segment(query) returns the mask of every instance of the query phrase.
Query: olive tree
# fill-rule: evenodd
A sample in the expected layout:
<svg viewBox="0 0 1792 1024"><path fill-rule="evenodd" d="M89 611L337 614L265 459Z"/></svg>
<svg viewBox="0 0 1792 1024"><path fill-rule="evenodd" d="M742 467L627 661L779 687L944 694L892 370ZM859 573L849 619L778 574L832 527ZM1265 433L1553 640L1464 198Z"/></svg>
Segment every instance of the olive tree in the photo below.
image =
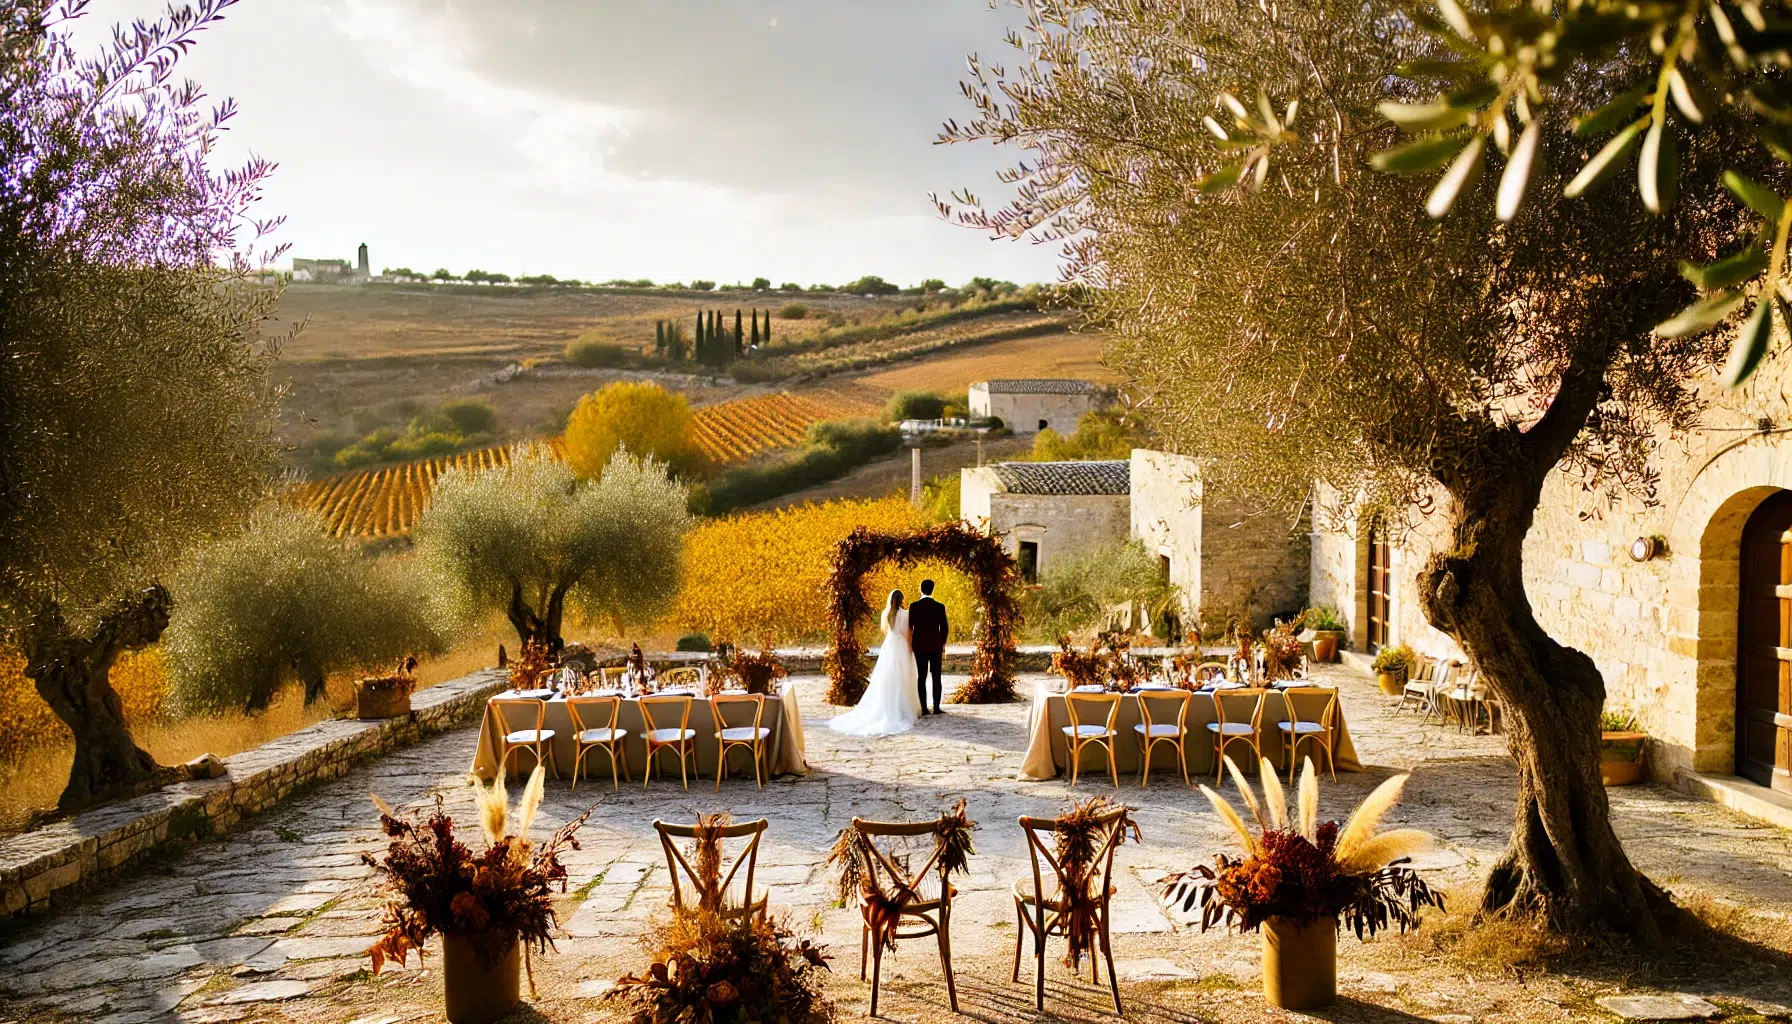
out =
<svg viewBox="0 0 1792 1024"><path fill-rule="evenodd" d="M209 103L197 87L171 79L178 59L230 0L207 0L119 34L94 57L80 57L71 48L73 6L38 0L4 0L0 10L0 368L0 625L22 652L37 691L73 734L74 758L60 806L67 811L150 786L163 774L131 737L107 673L120 652L154 643L168 623L172 599L160 581L191 540L235 523L254 505L278 450L271 434L276 394L267 377L274 350L258 329L278 295L254 281L237 232L268 227L244 219L268 164L214 173L207 162L217 129L233 108Z"/></svg>
<svg viewBox="0 0 1792 1024"><path fill-rule="evenodd" d="M447 647L447 618L433 588L408 556L367 557L349 544L332 537L320 516L277 504L259 510L243 532L198 547L171 581L177 603L164 643L172 678L171 699L184 712L212 712L235 708L251 713L264 710L287 681L300 681L307 705L324 695L327 677L334 672L379 667L408 654L438 654Z"/></svg>
<svg viewBox="0 0 1792 1024"><path fill-rule="evenodd" d="M1751 224L1714 182L1746 149L1737 125L1711 124L1678 148L1682 201L1651 216L1623 189L1582 201L1564 197L1560 173L1537 166L1526 177L1531 199L1516 211L1498 194L1461 187L1446 221L1427 213L1433 183L1374 171L1367 161L1402 142L1378 108L1402 87L1390 72L1452 57L1450 47L1391 2L1209 0L1192 4L1039 0L1010 70L973 63L971 124L947 126L946 139L1011 141L1026 150L1013 203L993 211L962 195L964 221L1011 237L1033 231L1067 241L1071 274L1086 282L1091 315L1116 335L1109 354L1169 445L1200 460L1208 487L1295 506L1317 490L1340 498L1320 514L1398 512L1435 500L1452 538L1418 575L1425 616L1462 646L1504 705L1519 787L1512 839L1483 891L1484 911L1523 914L1565 931L1604 924L1652 939L1666 896L1633 868L1612 829L1597 751L1604 682L1589 656L1553 640L1536 620L1525 592L1523 546L1546 477L1559 470L1584 481L1589 508L1624 492L1652 498L1657 433L1690 427L1703 404L1696 384L1722 360L1725 340L1706 333L1652 331L1695 297L1675 264L1709 262ZM1585 109L1609 88L1602 69L1567 69L1551 86L1563 109ZM1531 122L1550 153L1589 153L1564 115Z"/></svg>
<svg viewBox="0 0 1792 1024"><path fill-rule="evenodd" d="M420 559L457 597L467 614L502 609L523 642L542 642L557 650L563 643L562 622L569 601L587 620L606 620L617 630L661 615L677 594L682 567L682 539L691 522L684 492L661 463L617 450L594 480L580 481L568 467L540 449L519 448L505 467L478 472L454 469L437 480L431 504L413 531Z"/></svg>

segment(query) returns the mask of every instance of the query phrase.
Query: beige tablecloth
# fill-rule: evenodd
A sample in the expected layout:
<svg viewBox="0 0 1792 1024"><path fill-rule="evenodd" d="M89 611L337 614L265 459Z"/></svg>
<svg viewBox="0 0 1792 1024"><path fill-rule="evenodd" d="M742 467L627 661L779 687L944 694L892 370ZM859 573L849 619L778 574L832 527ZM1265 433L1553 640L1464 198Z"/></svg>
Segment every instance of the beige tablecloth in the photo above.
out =
<svg viewBox="0 0 1792 1024"><path fill-rule="evenodd" d="M1036 683L1028 720L1029 742L1019 777L1026 779L1050 779L1069 766L1068 742L1063 730L1069 723L1064 694L1053 692L1048 683ZM1218 720L1215 705L1209 694L1195 693L1186 718L1187 736L1185 746L1190 777L1205 774L1210 781L1215 768L1212 736L1205 724ZM1123 773L1138 773L1140 757L1133 727L1141 722L1138 700L1129 695L1123 699L1116 720L1117 739L1113 743L1117 770ZM1261 720L1261 751L1280 771L1283 761L1281 734L1275 723L1287 719L1285 704L1279 691L1268 690ZM1334 753L1336 771L1361 771L1340 705L1337 715ZM1158 743L1152 753L1152 772L1176 772L1173 748ZM1107 774L1099 752L1085 749L1081 774ZM1234 744L1226 752L1249 774L1255 767L1242 762L1250 754ZM1301 757L1315 756L1315 766L1324 771L1323 753L1310 744L1301 745Z"/></svg>
<svg viewBox="0 0 1792 1024"><path fill-rule="evenodd" d="M807 774L806 745L795 684L785 681L777 697L766 701L762 725L770 728L768 764L769 775ZM571 778L576 748L570 712L563 698L548 699L544 728L553 731L551 768L557 766L560 778ZM712 705L707 698L693 698L688 728L696 732L695 772L704 778L714 778L717 749ZM646 766L643 721L638 700L624 699L616 726L628 733L620 747L637 782ZM488 703L471 772L487 781L496 776L503 725L497 719L497 710ZM597 778L609 774L609 759L600 749L586 755L582 776ZM676 781L678 773L676 753L658 754L660 778L669 770ZM676 709L656 708L656 725L667 729L677 725ZM731 754L730 777L752 772L745 754ZM730 722L743 725L748 712L738 709L730 711ZM527 753L512 763L532 768ZM530 727L513 719L511 729ZM601 727L602 723L586 722L586 727ZM496 696L511 697L516 694L508 692Z"/></svg>

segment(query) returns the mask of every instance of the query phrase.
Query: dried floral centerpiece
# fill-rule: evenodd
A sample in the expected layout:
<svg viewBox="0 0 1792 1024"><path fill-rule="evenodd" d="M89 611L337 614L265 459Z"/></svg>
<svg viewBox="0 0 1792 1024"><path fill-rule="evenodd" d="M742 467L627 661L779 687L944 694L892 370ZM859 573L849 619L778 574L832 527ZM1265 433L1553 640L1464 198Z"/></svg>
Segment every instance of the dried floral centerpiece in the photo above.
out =
<svg viewBox="0 0 1792 1024"><path fill-rule="evenodd" d="M509 662L509 686L514 692L539 688L543 682L556 668L553 654L546 642L531 640L525 642L518 656Z"/></svg>
<svg viewBox="0 0 1792 1024"><path fill-rule="evenodd" d="M565 825L539 846L526 837L542 799L546 773L539 765L532 773L514 814L509 808L502 771L489 789L472 779L486 848L477 855L455 836L456 822L445 812L441 795L428 817L400 816L375 795L383 832L391 839L383 858L364 853L362 861L385 872L389 893L382 937L367 950L376 976L388 959L403 964L413 949L420 956L432 935L443 936L445 999L448 1019L456 1024L483 1024L503 1016L520 1002L519 955L534 992L531 951L547 951L557 921L552 905L552 887L557 881L564 893L567 873L559 858L564 848L579 848L575 835L590 812Z"/></svg>
<svg viewBox="0 0 1792 1024"><path fill-rule="evenodd" d="M761 914L728 914L723 905L721 830L730 822L727 813L699 815L697 847L693 860L699 898L652 925L644 942L651 960L643 974L623 976L605 997L628 1003L633 1024L824 1024L833 1018L833 1006L823 992L819 970L827 970L827 956L808 939L798 940L783 923Z"/></svg>
<svg viewBox="0 0 1792 1024"><path fill-rule="evenodd" d="M1073 646L1068 635L1061 635L1058 640L1059 650L1052 655L1050 672L1062 676L1070 687L1103 684L1103 660L1099 652L1099 641L1093 642L1086 652Z"/></svg>
<svg viewBox="0 0 1792 1024"><path fill-rule="evenodd" d="M356 717L361 720L386 719L408 714L410 710L410 698L416 688L415 669L418 663L416 657L406 655L388 675L364 678L358 681L355 689Z"/></svg>
<svg viewBox="0 0 1792 1024"><path fill-rule="evenodd" d="M1239 838L1246 856L1237 860L1220 853L1212 867L1201 865L1166 879L1165 904L1189 914L1199 906L1203 930L1223 922L1244 931L1262 930L1265 999L1286 1009L1315 1009L1336 1000L1336 933L1341 923L1362 939L1394 925L1403 931L1415 926L1422 906L1443 907L1443 901L1407 863L1410 855L1429 846L1433 837L1415 828L1376 833L1382 817L1394 806L1409 775L1391 777L1369 795L1345 825L1318 821L1318 778L1311 759L1304 760L1296 816L1290 817L1281 782L1268 758L1260 762L1263 797L1261 804L1235 763L1228 757L1224 762L1258 827L1255 835L1229 803L1203 784L1201 791Z"/></svg>
<svg viewBox="0 0 1792 1024"><path fill-rule="evenodd" d="M1262 637L1264 660L1264 682L1272 682L1296 677L1304 652L1303 645L1297 635L1304 624L1305 612L1288 622L1277 621Z"/></svg>
<svg viewBox="0 0 1792 1024"><path fill-rule="evenodd" d="M748 694L773 694L775 681L787 677L788 671L769 646L764 647L756 654L748 653L730 643L715 663L715 670L709 675L711 695L718 692L730 682L736 683Z"/></svg>

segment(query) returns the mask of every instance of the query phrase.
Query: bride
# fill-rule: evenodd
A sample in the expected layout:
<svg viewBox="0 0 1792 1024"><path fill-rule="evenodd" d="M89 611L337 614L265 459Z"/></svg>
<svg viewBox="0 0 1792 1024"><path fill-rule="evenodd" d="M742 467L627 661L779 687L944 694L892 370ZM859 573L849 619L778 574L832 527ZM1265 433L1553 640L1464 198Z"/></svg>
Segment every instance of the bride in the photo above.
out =
<svg viewBox="0 0 1792 1024"><path fill-rule="evenodd" d="M909 613L900 590L892 590L882 616L884 635L879 654L862 698L854 708L833 718L828 724L834 732L859 736L880 736L906 732L912 728L922 709L916 686L917 669L910 643Z"/></svg>

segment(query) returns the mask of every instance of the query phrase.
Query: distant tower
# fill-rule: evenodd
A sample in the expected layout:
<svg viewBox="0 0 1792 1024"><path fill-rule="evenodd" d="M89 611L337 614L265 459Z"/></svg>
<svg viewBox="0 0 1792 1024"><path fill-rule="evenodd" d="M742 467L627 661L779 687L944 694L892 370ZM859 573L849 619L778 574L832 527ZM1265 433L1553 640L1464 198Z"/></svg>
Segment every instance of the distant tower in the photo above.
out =
<svg viewBox="0 0 1792 1024"><path fill-rule="evenodd" d="M370 280L369 255L367 243L361 243L358 248L357 267L357 276L363 281Z"/></svg>

